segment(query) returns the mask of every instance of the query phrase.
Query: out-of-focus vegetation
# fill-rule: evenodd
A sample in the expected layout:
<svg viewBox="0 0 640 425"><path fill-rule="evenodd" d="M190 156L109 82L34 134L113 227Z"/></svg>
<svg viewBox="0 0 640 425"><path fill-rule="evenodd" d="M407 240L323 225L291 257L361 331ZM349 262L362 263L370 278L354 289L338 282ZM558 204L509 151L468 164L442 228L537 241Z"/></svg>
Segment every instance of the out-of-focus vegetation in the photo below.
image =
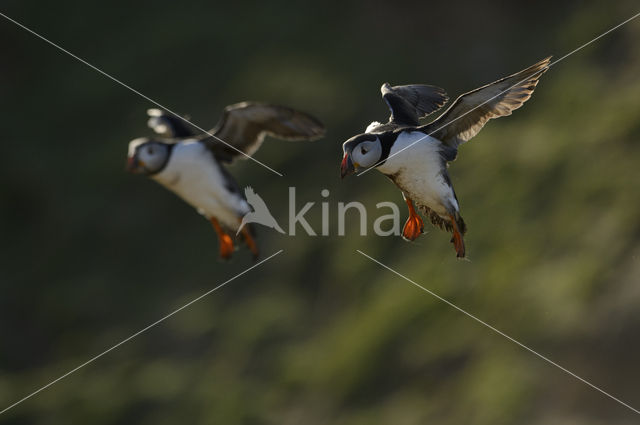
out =
<svg viewBox="0 0 640 425"><path fill-rule="evenodd" d="M640 404L638 359L640 355L640 20L631 23L563 61L544 75L531 101L509 118L493 121L462 151L450 170L467 221L469 262L457 261L448 235L433 228L411 245L397 238L357 237L355 216L345 238L336 236L337 201L362 200L373 213L377 202L402 199L396 188L377 172L339 181L341 142L388 113L377 92L381 82L442 85L452 96L521 69L550 54L564 54L637 12L637 2L562 2L463 4L456 2L318 2L306 5L283 1L253 2L25 2L6 0L2 10L173 110L188 113L199 126L213 126L224 105L249 98L287 104L317 114L328 126L327 138L312 144L266 143L256 157L285 174L282 179L247 161L232 168L241 185L252 184L282 222L287 218L287 186L297 186L298 203L316 201L310 220L319 230L321 189L330 189L332 237L286 237L259 227L260 245L265 256L284 248L282 254L1 416L0 423L273 424L636 424L639 416L357 254L359 248L637 408ZM250 254L242 249L228 264L218 261L215 233L190 207L153 182L123 172L128 140L147 133L144 110L151 104L1 19L0 106L2 110L0 321L0 410L251 265Z"/></svg>

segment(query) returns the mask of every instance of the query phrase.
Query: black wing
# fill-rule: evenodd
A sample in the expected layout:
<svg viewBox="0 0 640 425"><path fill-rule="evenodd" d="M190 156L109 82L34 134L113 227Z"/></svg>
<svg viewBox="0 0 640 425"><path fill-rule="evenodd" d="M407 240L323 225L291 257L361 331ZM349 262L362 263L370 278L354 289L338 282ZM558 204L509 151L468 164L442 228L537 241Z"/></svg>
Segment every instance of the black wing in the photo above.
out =
<svg viewBox="0 0 640 425"><path fill-rule="evenodd" d="M155 109L148 109L147 113L149 117L147 124L152 130L163 137L172 138L181 138L192 137L196 135L196 129L184 121L184 120L162 110L153 108Z"/></svg>
<svg viewBox="0 0 640 425"><path fill-rule="evenodd" d="M204 140L219 160L231 162L234 158L247 158L242 153L250 156L258 150L266 135L281 139L294 141L307 140L315 140L324 135L325 131L324 125L311 115L283 106L249 102L243 102L238 104L227 106L220 122L211 132L216 138L209 137ZM220 139L228 144L222 143Z"/></svg>
<svg viewBox="0 0 640 425"><path fill-rule="evenodd" d="M391 111L391 115L388 121L398 124L416 126L420 124L418 120L427 116L440 108L448 101L448 97L445 91L438 87L426 85L410 85L396 86L392 87L388 83L384 83L381 87L381 93L383 98Z"/></svg>
<svg viewBox="0 0 640 425"><path fill-rule="evenodd" d="M420 128L424 132L438 139L451 148L455 148L473 138L490 119L511 115L512 111L521 107L531 96L541 75L548 69L551 57L548 57L524 70L462 95L439 117L431 123Z"/></svg>

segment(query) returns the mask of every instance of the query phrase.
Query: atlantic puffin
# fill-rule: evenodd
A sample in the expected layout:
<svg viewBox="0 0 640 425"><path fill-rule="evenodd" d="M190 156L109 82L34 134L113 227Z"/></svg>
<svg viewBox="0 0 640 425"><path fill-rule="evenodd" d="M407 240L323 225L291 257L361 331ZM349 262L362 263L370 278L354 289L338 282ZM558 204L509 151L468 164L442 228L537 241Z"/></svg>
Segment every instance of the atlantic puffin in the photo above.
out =
<svg viewBox="0 0 640 425"><path fill-rule="evenodd" d="M159 136L152 138L138 138L131 141L128 148L127 170L133 173L146 175L179 196L210 221L218 236L220 247L220 256L224 259L230 258L234 249L233 235L240 229L242 218L253 210L236 182L223 165L252 155L258 150L266 136L292 141L315 140L321 137L325 131L323 124L313 116L284 106L253 102L244 102L227 106L218 125L207 134L199 134L193 131L190 124L183 119L157 109L148 109L148 126ZM256 259L259 253L251 226L247 224L238 232Z"/></svg>
<svg viewBox="0 0 640 425"><path fill-rule="evenodd" d="M391 179L401 191L409 211L409 217L404 226L402 234L405 239L413 242L423 231L423 220L414 208L414 202L424 215L436 226L452 233L452 240L458 258L464 258L466 254L463 236L467 229L460 213L460 206L447 171L449 163L456 159L459 146L474 137L490 119L510 115L512 111L519 108L531 97L540 77L549 68L551 56L519 72L459 96L443 114L429 124L421 125L419 120L441 108L448 100L445 90L437 87L424 85L390 86L387 82L381 86L382 96L391 111L391 115L387 123L373 122L364 132L344 142L341 169L342 178L359 170L376 169Z"/></svg>

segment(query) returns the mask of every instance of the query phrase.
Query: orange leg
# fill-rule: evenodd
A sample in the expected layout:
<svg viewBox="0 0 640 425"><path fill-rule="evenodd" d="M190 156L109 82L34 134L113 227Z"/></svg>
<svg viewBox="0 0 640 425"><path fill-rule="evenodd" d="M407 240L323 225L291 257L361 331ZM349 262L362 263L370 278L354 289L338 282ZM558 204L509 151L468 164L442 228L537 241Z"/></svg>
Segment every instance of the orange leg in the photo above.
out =
<svg viewBox="0 0 640 425"><path fill-rule="evenodd" d="M418 238L418 237L423 231L424 226L422 218L417 214L414 208L413 203L411 199L405 196L405 201L408 207L410 216L407 220L404 226L402 235L406 240L412 241Z"/></svg>
<svg viewBox="0 0 640 425"><path fill-rule="evenodd" d="M234 247L233 241L230 235L225 232L222 228L216 218L211 217L210 221L214 228L218 236L220 245L220 254L221 258L225 259L229 259L233 253Z"/></svg>
<svg viewBox="0 0 640 425"><path fill-rule="evenodd" d="M453 235L451 241L454 245L458 258L465 258L465 247L463 239L454 216L453 215L449 215L453 228Z"/></svg>
<svg viewBox="0 0 640 425"><path fill-rule="evenodd" d="M253 254L255 260L256 259L257 259L259 255L259 251L256 243L247 226L244 226L241 231L245 242Z"/></svg>

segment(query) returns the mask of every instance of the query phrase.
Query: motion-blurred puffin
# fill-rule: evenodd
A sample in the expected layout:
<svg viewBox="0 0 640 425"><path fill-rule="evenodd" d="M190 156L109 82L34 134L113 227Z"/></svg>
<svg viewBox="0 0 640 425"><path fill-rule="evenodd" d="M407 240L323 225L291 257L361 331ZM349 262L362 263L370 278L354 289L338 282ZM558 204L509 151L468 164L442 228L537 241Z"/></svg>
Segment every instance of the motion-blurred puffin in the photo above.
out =
<svg viewBox="0 0 640 425"><path fill-rule="evenodd" d="M219 123L210 133L215 136L198 135L181 119L157 109L148 110L148 124L161 138L138 138L129 143L127 170L131 172L146 175L175 193L195 208L211 222L219 238L221 258L229 259L234 249L233 235L239 229L243 216L252 210L239 186L223 165L237 158L242 159L258 151L266 135L285 140L316 140L324 134L324 126L311 115L282 106L250 102L244 102L227 106ZM245 242L256 259L258 252L251 227L247 224L240 232Z"/></svg>
<svg viewBox="0 0 640 425"><path fill-rule="evenodd" d="M549 57L524 70L462 95L439 117L427 125L420 125L419 120L442 107L448 99L443 89L431 86L413 85L392 87L386 83L381 87L382 96L391 111L389 121L384 124L374 122L361 134L351 138L343 144L344 156L341 165L341 176L344 177L360 169L375 168L390 178L402 192L410 215L403 229L403 238L414 241L423 231L423 220L415 211L413 201L434 225L453 233L452 242L459 258L465 258L465 248L463 237L467 229L460 213L460 207L447 171L448 163L456 159L458 147L475 136L490 119L509 115L531 97L541 75L548 69L550 61Z"/></svg>

